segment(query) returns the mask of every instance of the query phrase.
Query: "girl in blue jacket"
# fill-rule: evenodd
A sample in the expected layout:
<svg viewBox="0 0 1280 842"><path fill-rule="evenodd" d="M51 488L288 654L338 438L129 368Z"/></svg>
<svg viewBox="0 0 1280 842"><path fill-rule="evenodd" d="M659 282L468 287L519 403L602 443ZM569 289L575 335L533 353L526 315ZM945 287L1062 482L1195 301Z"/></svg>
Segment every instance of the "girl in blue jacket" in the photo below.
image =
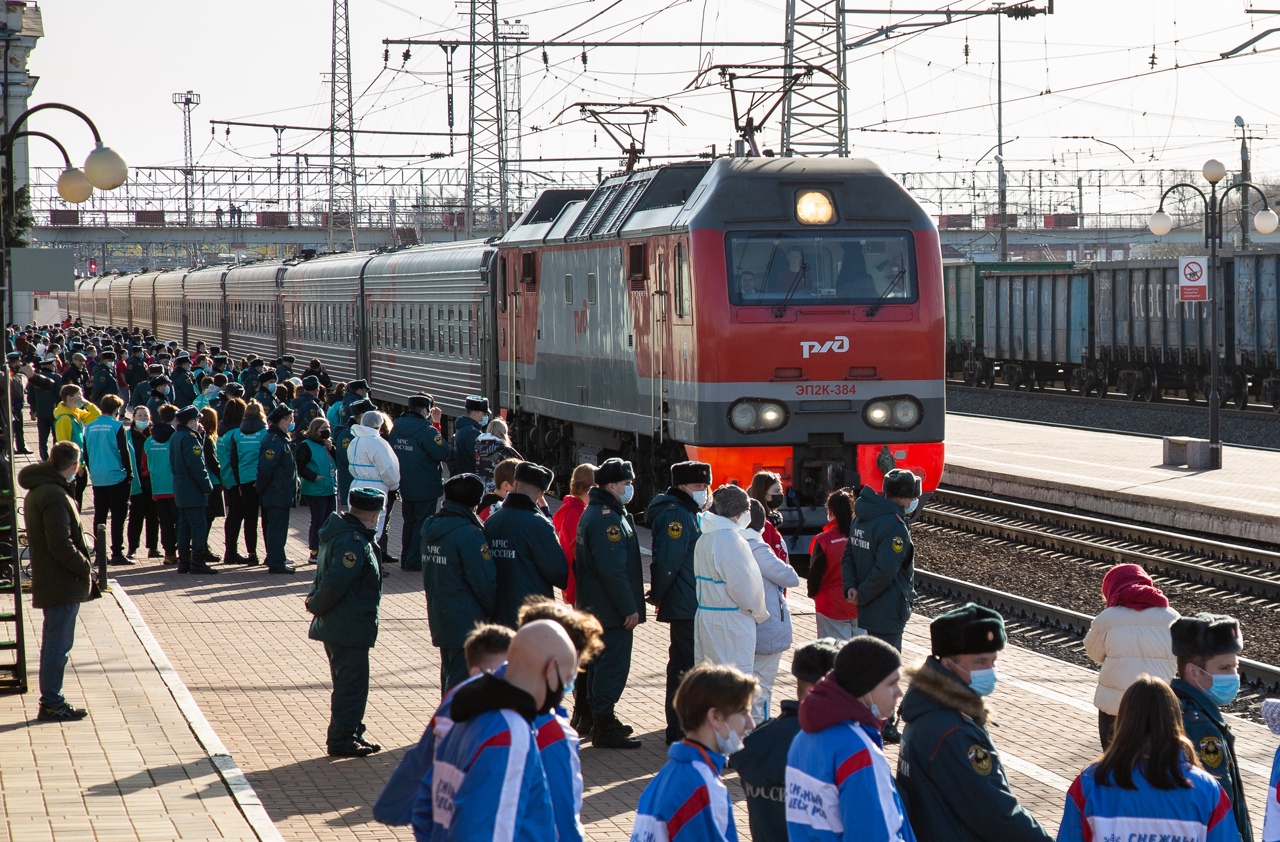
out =
<svg viewBox="0 0 1280 842"><path fill-rule="evenodd" d="M749 708L758 687L755 679L730 666L703 664L686 673L672 701L686 738L669 747L669 760L642 794L630 842L652 842L656 840L679 842L735 842L738 838L733 818L732 800L720 776L727 757L743 747L742 738L754 725Z"/></svg>
<svg viewBox="0 0 1280 842"><path fill-rule="evenodd" d="M1181 706L1172 689L1159 679L1144 675L1127 689L1120 702L1112 742L1100 760L1083 770L1069 789L1058 837L1059 842L1112 839L1194 839L1206 842L1232 842L1239 838L1230 800L1216 779L1202 768L1195 749L1183 730Z"/></svg>
<svg viewBox="0 0 1280 842"><path fill-rule="evenodd" d="M891 720L903 693L900 686L900 656L896 648L877 638L863 635L846 643L837 654L834 669L818 682L801 703L799 714L801 731L794 737L787 758L785 800L788 835L791 842L916 842L883 749L882 732L885 721Z"/></svg>

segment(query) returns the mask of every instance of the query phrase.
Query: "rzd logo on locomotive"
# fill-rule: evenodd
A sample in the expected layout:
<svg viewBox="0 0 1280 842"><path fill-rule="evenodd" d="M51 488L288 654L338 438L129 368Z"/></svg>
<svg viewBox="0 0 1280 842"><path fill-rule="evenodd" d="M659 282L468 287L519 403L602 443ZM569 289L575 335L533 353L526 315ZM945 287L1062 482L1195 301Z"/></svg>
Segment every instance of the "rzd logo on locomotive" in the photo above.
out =
<svg viewBox="0 0 1280 842"><path fill-rule="evenodd" d="M806 359L815 354L834 353L843 353L849 351L850 343L848 337L841 335L825 342L807 341L801 341L802 356Z"/></svg>

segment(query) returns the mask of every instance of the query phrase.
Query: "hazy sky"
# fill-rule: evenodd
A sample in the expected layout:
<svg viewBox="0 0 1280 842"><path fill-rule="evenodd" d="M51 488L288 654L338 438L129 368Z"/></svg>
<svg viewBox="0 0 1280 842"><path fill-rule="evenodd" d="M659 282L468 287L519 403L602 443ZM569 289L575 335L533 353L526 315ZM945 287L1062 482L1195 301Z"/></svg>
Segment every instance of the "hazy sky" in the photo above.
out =
<svg viewBox="0 0 1280 842"><path fill-rule="evenodd" d="M1256 53L1220 62L1217 55L1280 23L1280 15L1247 14L1249 6L1280 8L1275 0L1057 0L1054 16L1003 21L1006 160L1009 168L1198 167L1207 156L1238 162L1233 117L1242 115L1254 136L1255 172L1280 171L1280 100L1275 82L1280 32L1259 42ZM196 158L204 165L267 164L276 144L272 130L240 128L210 137L210 118L325 126L329 120L330 3L325 0L231 0L203 4L187 0L59 0L42 4L46 35L32 55L31 70L41 78L32 103L56 99L80 107L97 121L105 137L132 165L181 163L181 118L170 94L192 88L204 98L194 115ZM996 19L989 16L850 51L850 121L854 154L872 157L893 171L990 169L996 122ZM560 47L534 51L523 60L525 156L611 155L613 144L601 133L567 115L562 126L550 125L555 113L580 100L655 100L672 106L688 126L664 116L649 130L648 149L652 154L694 154L714 144L722 150L733 141L729 95L718 86L682 93L701 65L782 60L773 49L590 49L585 70L579 49ZM417 47L403 71L397 49L383 69L383 37L466 37L465 3L405 0L350 0L353 73L361 128L435 131L445 128L444 59L439 47ZM527 22L534 42L572 30L568 38L651 40L685 39L781 41L784 0L512 0L500 6L501 17ZM425 155L448 149L444 139L373 136L357 140L360 153ZM70 119L42 114L31 128L52 129L78 158L90 145ZM907 16L849 15L849 40ZM287 132L284 150L327 151L327 141L305 132ZM466 127L465 48L457 51L457 125ZM942 2L876 0L866 8L942 8ZM35 164L56 164L48 148L32 145ZM463 143L441 166L464 166ZM765 135L766 145L777 145L778 112ZM958 2L953 9L990 8L990 3Z"/></svg>

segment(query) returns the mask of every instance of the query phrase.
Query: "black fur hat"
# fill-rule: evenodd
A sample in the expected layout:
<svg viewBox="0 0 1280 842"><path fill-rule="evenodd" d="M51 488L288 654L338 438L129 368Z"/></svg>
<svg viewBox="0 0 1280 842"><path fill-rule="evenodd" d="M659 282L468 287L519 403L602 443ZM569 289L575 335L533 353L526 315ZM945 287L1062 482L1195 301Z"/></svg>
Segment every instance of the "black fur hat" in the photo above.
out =
<svg viewBox="0 0 1280 842"><path fill-rule="evenodd" d="M360 417L366 412L370 411L374 411L378 408L369 398L364 398L353 402L349 405L350 418L354 424L359 422Z"/></svg>
<svg viewBox="0 0 1280 842"><path fill-rule="evenodd" d="M554 473L549 469L532 462L522 461L517 465L514 478L516 482L532 485L544 492L549 489L554 479Z"/></svg>
<svg viewBox="0 0 1280 842"><path fill-rule="evenodd" d="M712 480L712 470L710 464L693 461L679 462L672 465L670 470L671 482L673 486L696 484L710 484Z"/></svg>
<svg viewBox="0 0 1280 842"><path fill-rule="evenodd" d="M1193 616L1179 618L1170 627L1173 653L1175 657L1214 657L1218 655L1240 653L1243 648L1243 639L1238 620L1229 616L1206 613L1200 613Z"/></svg>
<svg viewBox="0 0 1280 842"><path fill-rule="evenodd" d="M484 495L484 482L477 474L466 473L453 476L443 485L445 501L458 503L473 510L478 506Z"/></svg>
<svg viewBox="0 0 1280 842"><path fill-rule="evenodd" d="M949 657L962 654L979 654L1000 651L1006 646L1007 638L1002 616L994 610L972 603L968 603L936 617L930 624L931 650L935 657Z"/></svg>
<svg viewBox="0 0 1280 842"><path fill-rule="evenodd" d="M621 482L635 479L634 469L631 463L615 457L608 459L594 471L594 481L597 486L602 486L607 484Z"/></svg>
<svg viewBox="0 0 1280 842"><path fill-rule="evenodd" d="M467 412L476 411L488 413L491 409L487 398L480 396L468 396L465 400L465 409Z"/></svg>
<svg viewBox="0 0 1280 842"><path fill-rule="evenodd" d="M892 469L885 476L883 484L883 492L886 497L908 498L912 499L920 497L922 492L922 486L921 479L908 469Z"/></svg>

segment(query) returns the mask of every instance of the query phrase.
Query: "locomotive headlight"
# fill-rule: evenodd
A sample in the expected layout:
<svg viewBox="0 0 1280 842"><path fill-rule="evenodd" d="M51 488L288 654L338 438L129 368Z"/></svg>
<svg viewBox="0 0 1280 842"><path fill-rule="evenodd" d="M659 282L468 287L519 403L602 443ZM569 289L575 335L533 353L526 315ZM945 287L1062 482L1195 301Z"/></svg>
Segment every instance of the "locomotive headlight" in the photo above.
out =
<svg viewBox="0 0 1280 842"><path fill-rule="evenodd" d="M888 403L882 401L878 401L869 405L866 410L866 418L869 423L874 426L887 426L892 416L892 411Z"/></svg>
<svg viewBox="0 0 1280 842"><path fill-rule="evenodd" d="M758 416L760 427L767 429L774 429L781 426L785 420L786 416L782 408L775 404L763 404L759 409Z"/></svg>
<svg viewBox="0 0 1280 842"><path fill-rule="evenodd" d="M752 430L756 427L757 417L757 411L753 404L743 402L738 404L733 407L730 413L730 419L732 424L741 431L748 431Z"/></svg>
<svg viewBox="0 0 1280 842"><path fill-rule="evenodd" d="M826 190L809 189L798 191L796 199L796 218L803 225L828 225L834 220L835 214L834 205L830 194Z"/></svg>
<svg viewBox="0 0 1280 842"><path fill-rule="evenodd" d="M915 426L919 419L921 414L919 406L913 400L903 400L894 405L893 410L893 421L895 426L908 428Z"/></svg>
<svg viewBox="0 0 1280 842"><path fill-rule="evenodd" d="M780 402L749 398L739 400L729 409L728 418L731 426L739 432L746 433L758 433L775 431L785 426L788 420L788 412L784 404Z"/></svg>

